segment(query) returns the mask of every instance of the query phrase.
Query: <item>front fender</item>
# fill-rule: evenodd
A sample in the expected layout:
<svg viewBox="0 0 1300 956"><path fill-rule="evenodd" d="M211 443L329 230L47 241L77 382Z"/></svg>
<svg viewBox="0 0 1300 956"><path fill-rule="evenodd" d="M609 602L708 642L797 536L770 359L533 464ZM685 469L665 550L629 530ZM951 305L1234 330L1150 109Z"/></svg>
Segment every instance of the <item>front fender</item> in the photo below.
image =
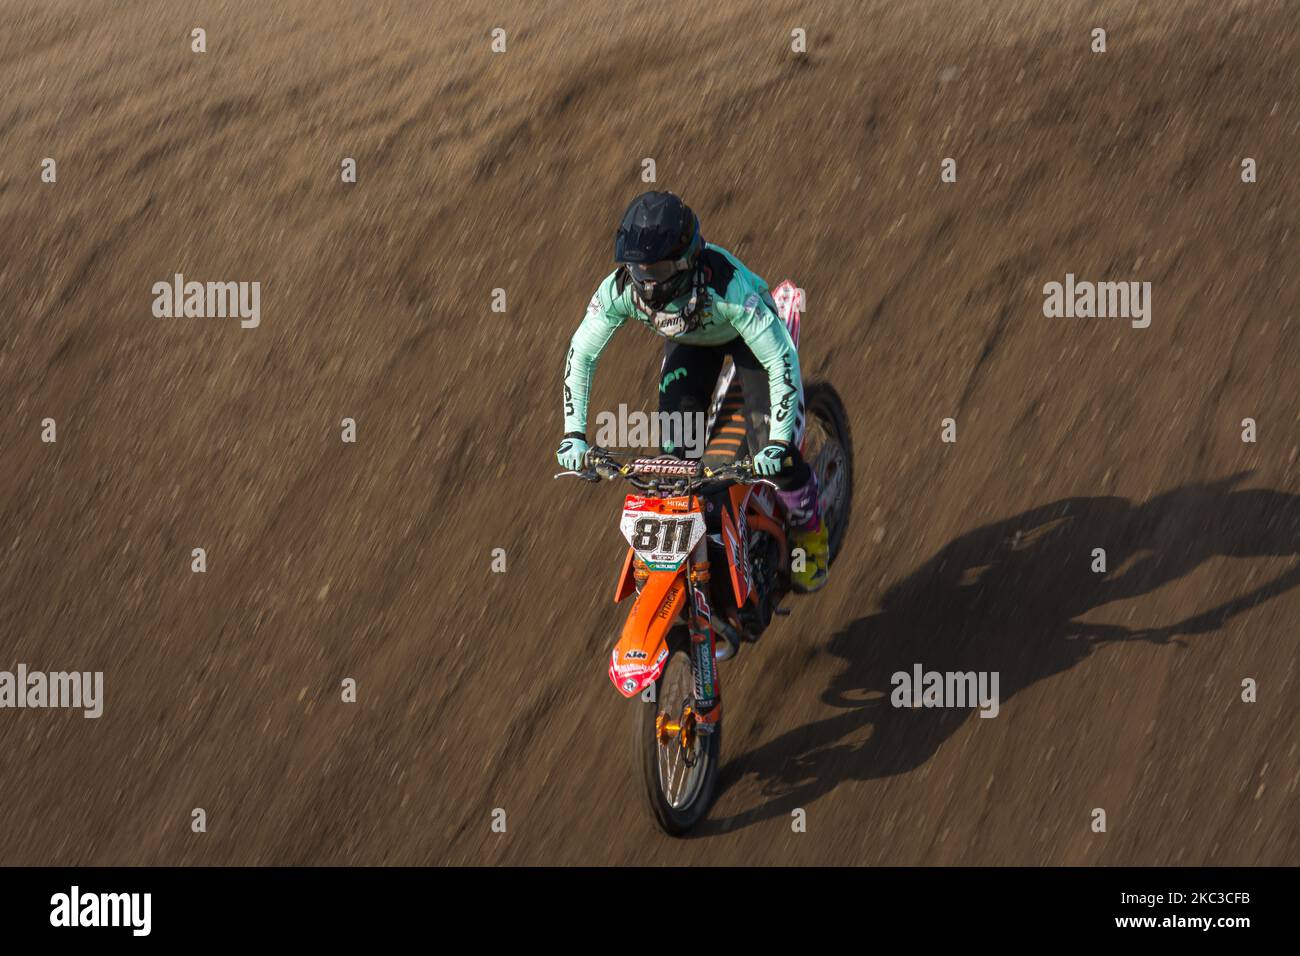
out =
<svg viewBox="0 0 1300 956"><path fill-rule="evenodd" d="M630 610L619 640L611 652L610 678L625 697L635 696L659 677L668 658L667 634L680 617L686 602L686 585L684 569L673 571L651 572Z"/></svg>

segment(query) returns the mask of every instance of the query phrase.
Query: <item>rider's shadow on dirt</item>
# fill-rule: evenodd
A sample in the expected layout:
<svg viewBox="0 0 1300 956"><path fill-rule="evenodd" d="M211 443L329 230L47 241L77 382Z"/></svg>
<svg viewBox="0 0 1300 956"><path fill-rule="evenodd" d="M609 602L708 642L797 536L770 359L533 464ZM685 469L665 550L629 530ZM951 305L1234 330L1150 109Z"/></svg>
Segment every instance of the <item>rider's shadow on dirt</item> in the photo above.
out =
<svg viewBox="0 0 1300 956"><path fill-rule="evenodd" d="M728 819L715 814L698 828L700 833L718 833L805 808L844 781L885 777L917 769L966 721L979 720L977 708L894 708L890 702L892 674L921 664L926 671L999 671L1001 705L1026 686L1076 665L1099 645L1136 640L1188 644L1182 638L1212 633L1233 617L1300 584L1300 561L1268 582L1200 614L1148 631L1077 620L1096 607L1153 591L1189 573L1211 557L1300 556L1300 497L1268 490L1232 491L1248 471L1209 484L1185 486L1137 505L1117 497L1066 498L960 536L884 594L879 612L860 619L832 637L828 648L844 665L820 698L840 712L789 732L723 765L723 788L756 777L766 801ZM1109 575L1091 572L1094 548L1105 548Z"/></svg>

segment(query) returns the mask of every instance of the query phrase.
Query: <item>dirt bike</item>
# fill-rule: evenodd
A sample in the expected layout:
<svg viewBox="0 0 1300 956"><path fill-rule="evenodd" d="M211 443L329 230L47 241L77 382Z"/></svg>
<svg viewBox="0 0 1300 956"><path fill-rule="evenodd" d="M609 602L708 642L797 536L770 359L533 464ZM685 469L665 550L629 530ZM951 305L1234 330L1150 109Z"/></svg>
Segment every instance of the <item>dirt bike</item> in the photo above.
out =
<svg viewBox="0 0 1300 956"><path fill-rule="evenodd" d="M632 727L648 808L659 825L669 834L682 835L703 819L712 801L720 768L721 706L717 664L735 657L743 644L756 641L775 616L789 613L780 603L789 592L791 559L784 510L772 482L755 474L748 456L712 465L702 461L620 456L592 447L581 470L559 473L591 481L625 479L637 492L626 497L619 527L630 545L615 589L614 602L637 595L610 659L609 676L625 698L640 697ZM822 515L827 524L832 562L840 549L849 518L852 489L852 448L843 404L829 383L805 383L796 435L819 481ZM711 414L710 432L724 421L738 385L727 367L719 378ZM779 311L797 345L800 319L793 285L786 282L774 292Z"/></svg>

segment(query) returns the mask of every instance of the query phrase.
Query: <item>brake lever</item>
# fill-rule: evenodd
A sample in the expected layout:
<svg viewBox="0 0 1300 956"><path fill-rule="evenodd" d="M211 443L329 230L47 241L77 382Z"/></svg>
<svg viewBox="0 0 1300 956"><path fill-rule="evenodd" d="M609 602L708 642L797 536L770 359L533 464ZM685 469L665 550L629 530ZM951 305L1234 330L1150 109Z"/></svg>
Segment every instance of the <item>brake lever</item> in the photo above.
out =
<svg viewBox="0 0 1300 956"><path fill-rule="evenodd" d="M600 476L587 472L570 470L558 473L553 476L553 480L569 476L577 477L586 481L601 481Z"/></svg>
<svg viewBox="0 0 1300 956"><path fill-rule="evenodd" d="M770 479L756 475L747 467L750 460L746 459L737 463L715 470L707 470L702 477L709 482L733 481L739 484L750 485L764 485L779 491L779 486Z"/></svg>

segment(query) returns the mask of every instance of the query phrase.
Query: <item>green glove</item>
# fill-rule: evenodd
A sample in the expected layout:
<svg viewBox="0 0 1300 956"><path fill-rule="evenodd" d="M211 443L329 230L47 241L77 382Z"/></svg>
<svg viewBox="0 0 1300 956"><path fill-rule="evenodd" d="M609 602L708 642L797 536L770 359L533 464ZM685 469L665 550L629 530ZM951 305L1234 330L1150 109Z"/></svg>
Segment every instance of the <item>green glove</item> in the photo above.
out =
<svg viewBox="0 0 1300 956"><path fill-rule="evenodd" d="M561 467L567 470L577 471L582 469L588 449L588 445L584 438L567 434L557 450L557 459Z"/></svg>
<svg viewBox="0 0 1300 956"><path fill-rule="evenodd" d="M753 465L755 473L764 476L772 476L782 471L789 464L789 448L783 444L775 443L766 446L753 458Z"/></svg>

